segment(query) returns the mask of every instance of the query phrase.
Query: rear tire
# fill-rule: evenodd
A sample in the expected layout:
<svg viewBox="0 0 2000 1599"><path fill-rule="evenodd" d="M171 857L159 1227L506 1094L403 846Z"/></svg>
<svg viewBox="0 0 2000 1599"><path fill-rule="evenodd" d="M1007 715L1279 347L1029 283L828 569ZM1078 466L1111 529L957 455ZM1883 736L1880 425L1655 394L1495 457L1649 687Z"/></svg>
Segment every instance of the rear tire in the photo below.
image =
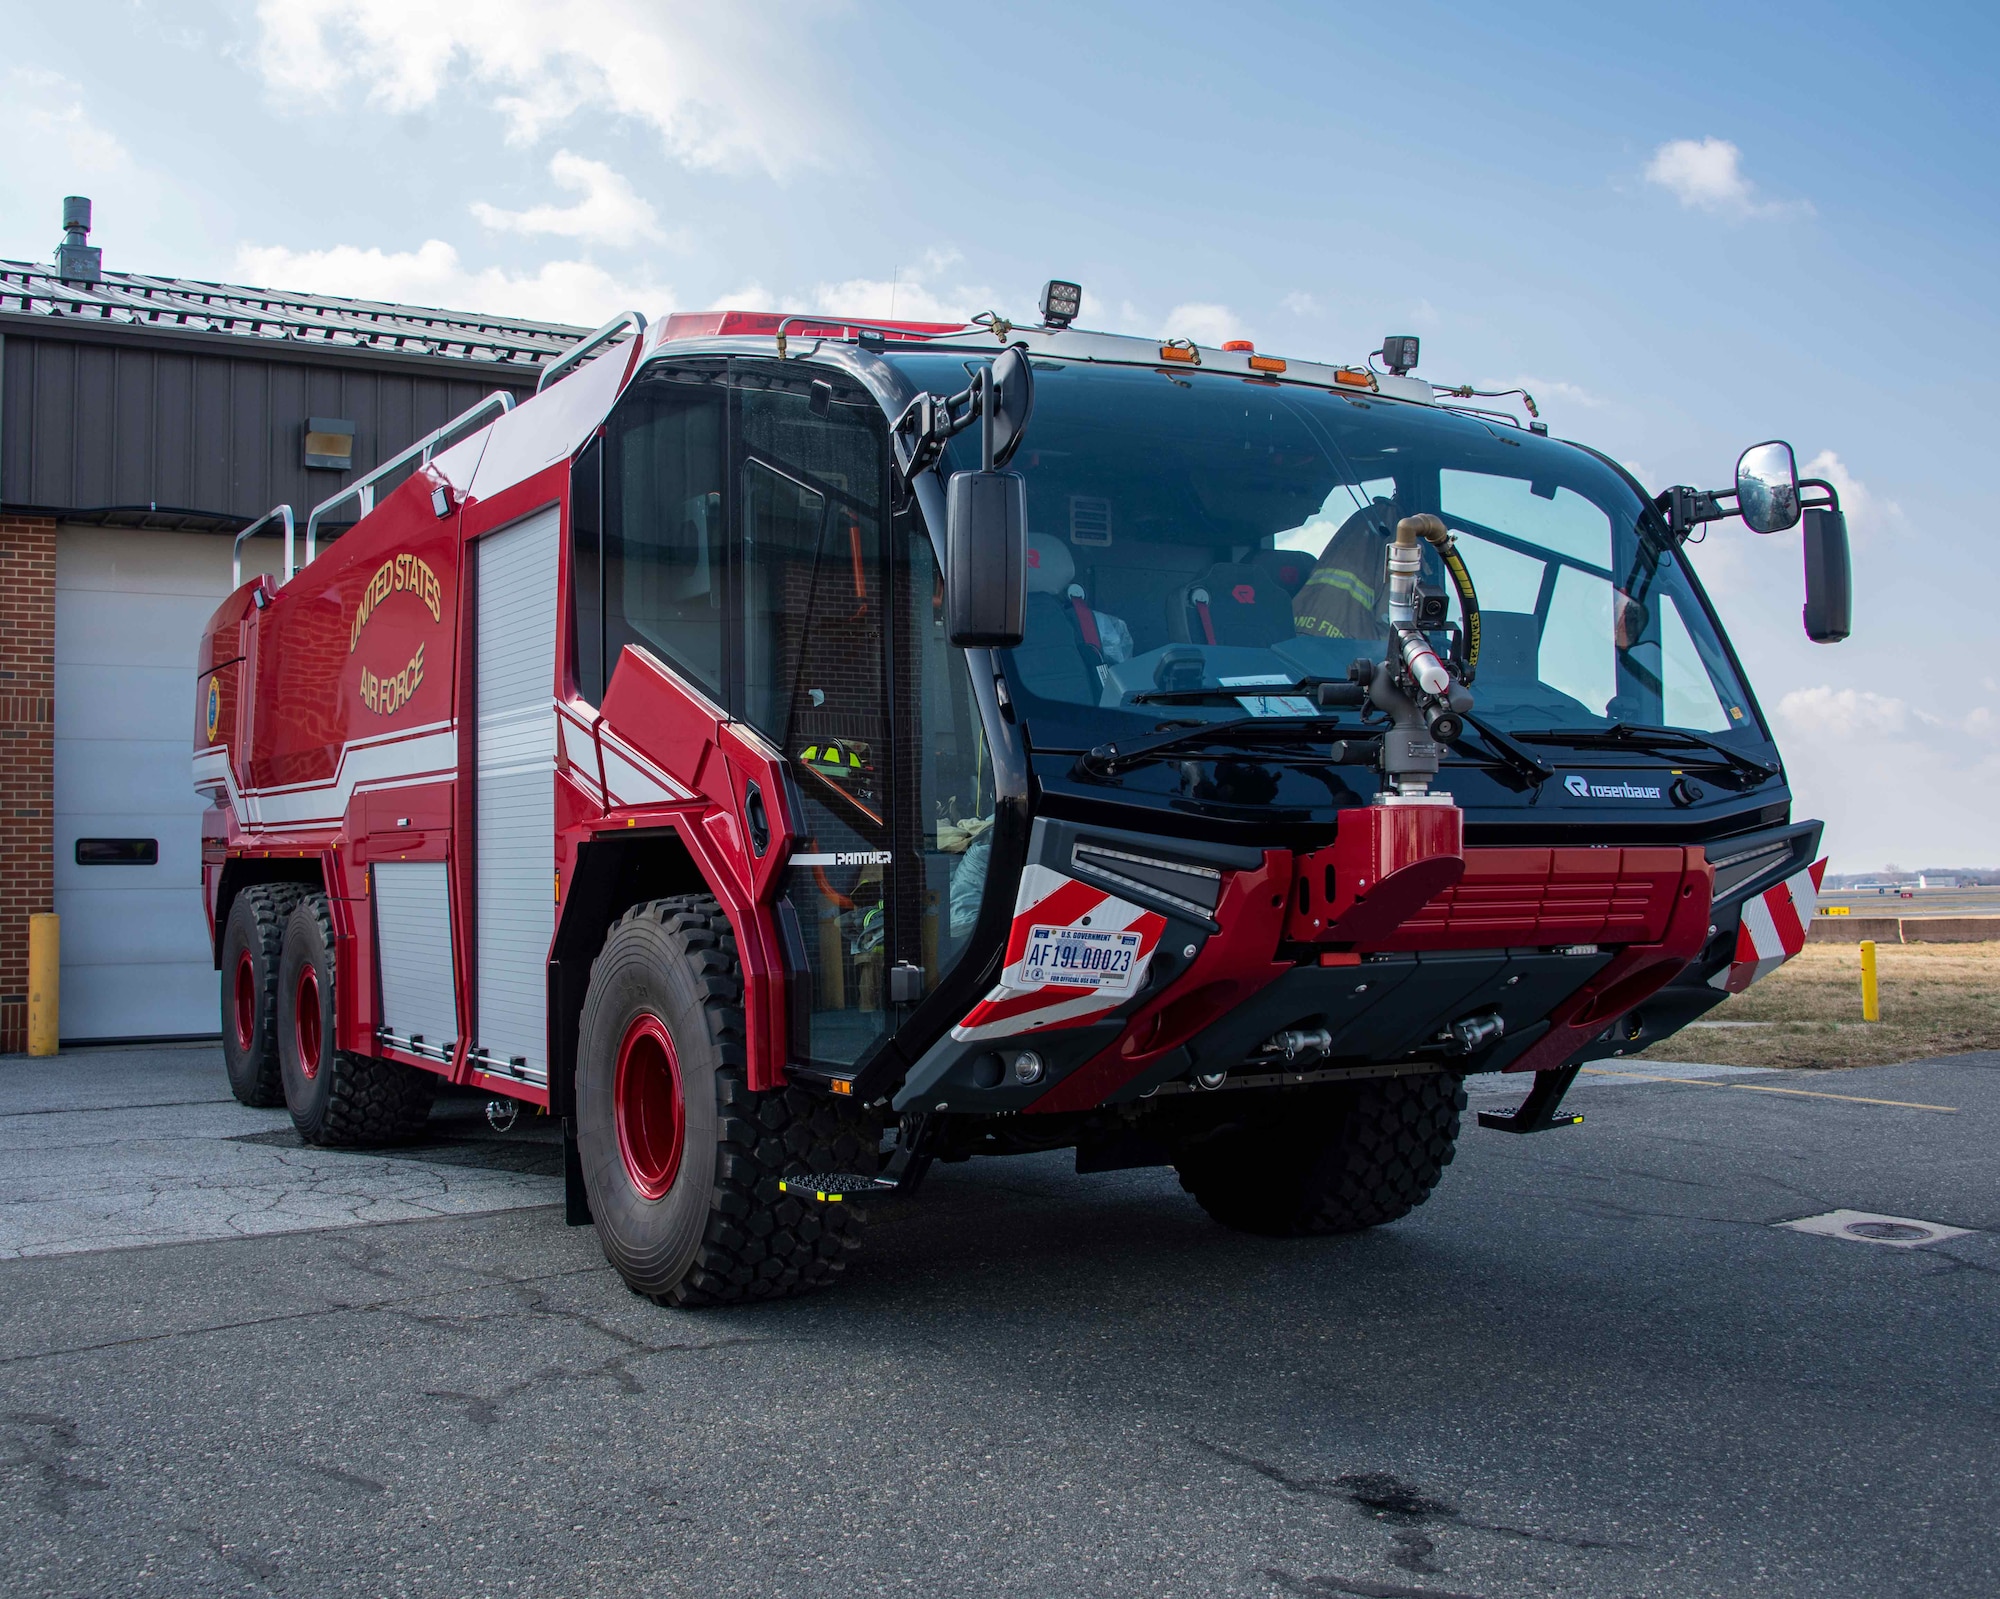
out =
<svg viewBox="0 0 2000 1599"><path fill-rule="evenodd" d="M741 976L734 935L714 898L690 894L634 907L614 927L594 965L581 1019L576 1081L578 1149L593 1217L605 1256L634 1291L670 1306L693 1307L790 1296L828 1285L858 1245L863 1218L852 1203L818 1204L780 1192L777 1182L790 1172L874 1172L878 1139L874 1125L861 1111L792 1087L753 1094L748 1088Z"/></svg>
<svg viewBox="0 0 2000 1599"><path fill-rule="evenodd" d="M334 940L327 897L319 892L302 896L286 923L278 976L277 1040L284 1097L297 1130L306 1143L329 1147L365 1147L405 1142L423 1130L440 1080L432 1073L397 1063L338 1050L335 1046L335 981Z"/></svg>
<svg viewBox="0 0 2000 1599"><path fill-rule="evenodd" d="M277 1041L278 979L286 921L306 889L295 883L255 884L237 893L225 923L220 960L220 1002L224 1063L233 1094L245 1106L268 1108L285 1104Z"/></svg>
<svg viewBox="0 0 2000 1599"><path fill-rule="evenodd" d="M1183 1186L1214 1219L1232 1228L1270 1236L1297 1236L1353 1232L1396 1220L1425 1201L1454 1157L1461 1113L1467 1102L1461 1080L1446 1072L1362 1081L1311 1113L1240 1128L1188 1152L1176 1164Z"/></svg>

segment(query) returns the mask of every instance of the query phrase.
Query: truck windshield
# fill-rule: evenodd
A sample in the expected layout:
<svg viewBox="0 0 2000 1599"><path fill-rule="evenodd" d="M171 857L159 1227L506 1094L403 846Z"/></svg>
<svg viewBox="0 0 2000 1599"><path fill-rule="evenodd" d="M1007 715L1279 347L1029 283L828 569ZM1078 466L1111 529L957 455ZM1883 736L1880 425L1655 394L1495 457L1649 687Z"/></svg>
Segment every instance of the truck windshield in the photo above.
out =
<svg viewBox="0 0 2000 1599"><path fill-rule="evenodd" d="M1037 361L1035 412L1013 467L1027 479L1030 546L1026 640L1007 655L1007 672L1039 749L1081 749L1173 722L1238 718L1306 679L1344 678L1355 657L1380 658L1387 629L1386 544L1402 515L1434 511L1456 531L1482 607L1481 644L1473 687L1479 716L1500 728L1597 730L1619 723L1669 727L1760 744L1765 736L1678 556L1640 528L1641 503L1620 475L1583 451L1498 423L1401 402L1213 374ZM965 386L967 362L932 355L903 362L917 382L944 393ZM1441 644L1463 629L1459 601L1428 548L1425 587L1447 597ZM976 429L953 441L952 467L976 467Z"/></svg>

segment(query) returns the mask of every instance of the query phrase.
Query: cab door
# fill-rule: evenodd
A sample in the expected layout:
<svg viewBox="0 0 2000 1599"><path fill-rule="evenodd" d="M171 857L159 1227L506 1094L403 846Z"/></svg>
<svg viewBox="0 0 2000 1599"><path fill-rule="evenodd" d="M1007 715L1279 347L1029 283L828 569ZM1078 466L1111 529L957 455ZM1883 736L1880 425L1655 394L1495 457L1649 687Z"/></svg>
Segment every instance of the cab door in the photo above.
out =
<svg viewBox="0 0 2000 1599"><path fill-rule="evenodd" d="M733 709L771 740L790 762L801 816L784 894L801 936L811 984L810 1002L794 1005L793 1058L842 1073L858 1065L891 1030L897 1001L916 998L894 973L908 930L896 904L896 815L905 797L898 782L886 611L891 589L884 513L888 466L886 429L878 406L858 391L840 394L826 381L745 370L735 378L737 617Z"/></svg>

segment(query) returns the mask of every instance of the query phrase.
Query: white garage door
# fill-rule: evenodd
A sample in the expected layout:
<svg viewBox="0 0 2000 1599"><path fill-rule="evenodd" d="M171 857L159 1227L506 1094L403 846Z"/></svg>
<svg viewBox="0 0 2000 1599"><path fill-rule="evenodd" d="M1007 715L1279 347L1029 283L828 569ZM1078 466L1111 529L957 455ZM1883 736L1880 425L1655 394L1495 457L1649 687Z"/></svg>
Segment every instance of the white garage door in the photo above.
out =
<svg viewBox="0 0 2000 1599"><path fill-rule="evenodd" d="M224 536L59 526L56 559L54 777L54 906L61 918L60 1032L64 1041L210 1035L218 1030L217 978L212 968L200 891L199 817L205 804L190 782L196 650L201 627L230 588L230 540ZM127 863L150 839L158 851L156 864Z"/></svg>

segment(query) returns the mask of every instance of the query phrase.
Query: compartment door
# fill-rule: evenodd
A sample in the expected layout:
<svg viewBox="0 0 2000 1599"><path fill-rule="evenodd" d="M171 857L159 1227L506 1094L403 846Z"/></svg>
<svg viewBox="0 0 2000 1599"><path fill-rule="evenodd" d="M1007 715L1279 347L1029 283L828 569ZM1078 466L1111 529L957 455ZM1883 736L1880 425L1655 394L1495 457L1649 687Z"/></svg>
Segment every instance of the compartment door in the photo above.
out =
<svg viewBox="0 0 2000 1599"><path fill-rule="evenodd" d="M552 688L555 672L560 512L552 506L472 544L475 593L475 769L474 773L475 965L474 1062L483 1070L547 1084L546 964L554 929L554 762L556 731Z"/></svg>
<svg viewBox="0 0 2000 1599"><path fill-rule="evenodd" d="M383 1028L390 1042L411 1052L442 1061L449 1060L459 1034L454 979L455 967L445 862L378 862L371 867Z"/></svg>

